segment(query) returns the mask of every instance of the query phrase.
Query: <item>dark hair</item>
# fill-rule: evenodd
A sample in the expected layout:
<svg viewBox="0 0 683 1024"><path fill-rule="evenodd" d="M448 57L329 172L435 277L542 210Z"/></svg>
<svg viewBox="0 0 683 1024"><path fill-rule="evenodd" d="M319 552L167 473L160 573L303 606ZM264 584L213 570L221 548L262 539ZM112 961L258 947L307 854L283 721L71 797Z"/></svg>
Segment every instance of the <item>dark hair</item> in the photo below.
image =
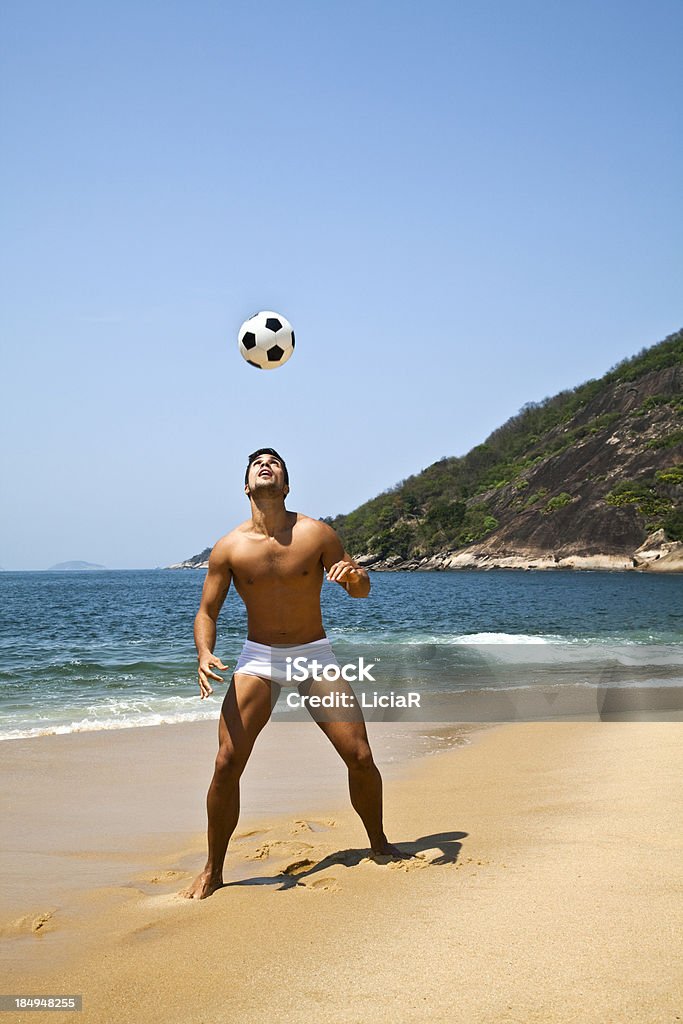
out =
<svg viewBox="0 0 683 1024"><path fill-rule="evenodd" d="M287 467L284 460L275 449L267 447L265 448L261 448L249 455L247 467L245 473L245 487L248 483L248 477L251 466L255 459L261 455L268 454L278 459L282 466L284 474L284 481L287 486L289 483L289 477Z"/></svg>

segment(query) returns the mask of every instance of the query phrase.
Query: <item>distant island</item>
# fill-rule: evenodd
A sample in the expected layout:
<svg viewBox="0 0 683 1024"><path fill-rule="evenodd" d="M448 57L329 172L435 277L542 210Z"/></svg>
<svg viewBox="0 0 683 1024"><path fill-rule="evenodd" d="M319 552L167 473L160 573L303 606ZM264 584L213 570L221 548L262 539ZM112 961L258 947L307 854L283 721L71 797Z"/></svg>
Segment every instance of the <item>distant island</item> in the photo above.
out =
<svg viewBox="0 0 683 1024"><path fill-rule="evenodd" d="M375 570L524 569L625 569L683 572L683 330L621 362L601 377L537 402L529 403L464 456L444 458L349 512L324 519L338 531L348 551L363 565ZM209 548L170 568L204 568L208 562Z"/></svg>
<svg viewBox="0 0 683 1024"><path fill-rule="evenodd" d="M76 560L72 561L61 562L51 566L47 571L82 571L105 570L106 566L83 561Z"/></svg>

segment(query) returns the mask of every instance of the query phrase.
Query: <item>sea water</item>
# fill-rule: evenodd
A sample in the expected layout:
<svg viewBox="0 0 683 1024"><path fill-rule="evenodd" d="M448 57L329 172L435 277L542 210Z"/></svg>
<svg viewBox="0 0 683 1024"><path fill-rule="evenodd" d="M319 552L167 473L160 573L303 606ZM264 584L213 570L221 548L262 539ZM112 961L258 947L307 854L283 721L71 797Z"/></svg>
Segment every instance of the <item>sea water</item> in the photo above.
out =
<svg viewBox="0 0 683 1024"><path fill-rule="evenodd" d="M336 584L323 583L322 600L324 622L340 664L360 658L374 666L375 690L422 692L427 705L424 720L447 721L454 712L445 697L450 694L495 694L512 718L523 716L528 691L543 693L549 708L562 687L599 694L618 687L680 687L683 682L683 576L634 573L495 570L433 573L373 573L371 597L354 601ZM205 575L205 570L152 570L148 571L0 572L0 739L216 719L225 689L216 683L213 697L200 701L192 629ZM246 635L246 615L239 597L231 589L219 619L216 652L226 665L234 665ZM479 702L470 714L486 719Z"/></svg>

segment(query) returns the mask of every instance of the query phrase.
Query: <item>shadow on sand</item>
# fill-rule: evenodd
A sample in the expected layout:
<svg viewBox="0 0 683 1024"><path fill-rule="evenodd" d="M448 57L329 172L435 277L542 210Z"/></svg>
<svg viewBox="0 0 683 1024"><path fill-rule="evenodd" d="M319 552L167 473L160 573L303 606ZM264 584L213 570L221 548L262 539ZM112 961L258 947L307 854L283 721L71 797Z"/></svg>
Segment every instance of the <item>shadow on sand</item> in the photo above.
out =
<svg viewBox="0 0 683 1024"><path fill-rule="evenodd" d="M228 888L236 886L270 885L279 890L285 890L296 886L304 880L335 866L355 867L365 860L373 859L382 864L398 860L395 858L379 856L375 859L368 848L361 849L347 849L334 852L317 861L306 858L294 861L277 874L250 877L226 883L222 888ZM394 844L401 852L406 860L413 858L426 851L441 850L441 855L429 860L430 865L443 865L456 863L462 848L461 840L467 837L467 832L454 831L437 833L421 837L413 841L401 842Z"/></svg>

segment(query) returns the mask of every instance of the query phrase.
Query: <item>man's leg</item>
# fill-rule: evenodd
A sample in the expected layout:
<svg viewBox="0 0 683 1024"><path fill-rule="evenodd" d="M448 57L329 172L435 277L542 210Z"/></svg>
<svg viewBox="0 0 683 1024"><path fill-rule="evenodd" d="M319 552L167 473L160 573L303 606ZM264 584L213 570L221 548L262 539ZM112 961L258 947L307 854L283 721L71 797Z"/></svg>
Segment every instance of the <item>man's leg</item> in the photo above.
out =
<svg viewBox="0 0 683 1024"><path fill-rule="evenodd" d="M347 767L351 803L363 822L374 854L401 857L402 853L388 842L383 829L382 779L373 757L362 712L356 704L353 709L328 712L314 710L307 704L309 712L343 759ZM300 691L322 696L329 692L354 694L348 684L340 680L334 683L315 683L301 686ZM325 718L345 719L328 722Z"/></svg>
<svg viewBox="0 0 683 1024"><path fill-rule="evenodd" d="M215 770L207 796L208 832L208 857L205 867L189 888L183 891L182 896L198 899L206 898L223 885L222 870L229 840L237 824L240 807L240 780L258 734L268 721L272 709L271 684L261 678L241 673L234 676L222 705L219 727L219 748L215 763Z"/></svg>

